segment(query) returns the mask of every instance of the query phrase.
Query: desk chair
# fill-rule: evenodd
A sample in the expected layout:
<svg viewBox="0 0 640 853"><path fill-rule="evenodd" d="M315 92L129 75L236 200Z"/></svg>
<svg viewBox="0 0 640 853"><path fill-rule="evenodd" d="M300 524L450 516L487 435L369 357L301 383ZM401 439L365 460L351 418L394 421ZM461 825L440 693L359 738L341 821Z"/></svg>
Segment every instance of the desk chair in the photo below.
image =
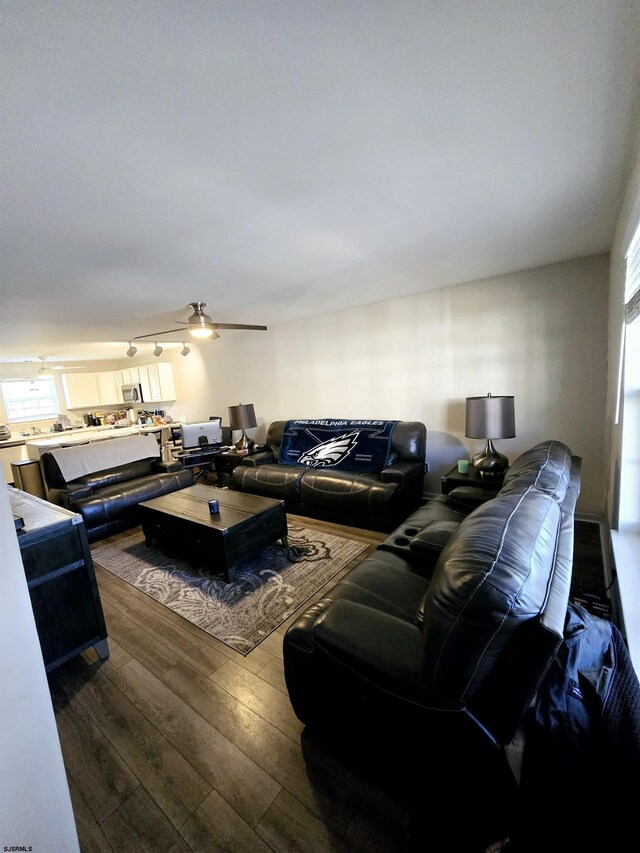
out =
<svg viewBox="0 0 640 853"><path fill-rule="evenodd" d="M223 447L230 447L232 444L232 430L230 426L221 425L222 433L222 443ZM219 416L210 416L208 420L218 420L222 421L222 418Z"/></svg>

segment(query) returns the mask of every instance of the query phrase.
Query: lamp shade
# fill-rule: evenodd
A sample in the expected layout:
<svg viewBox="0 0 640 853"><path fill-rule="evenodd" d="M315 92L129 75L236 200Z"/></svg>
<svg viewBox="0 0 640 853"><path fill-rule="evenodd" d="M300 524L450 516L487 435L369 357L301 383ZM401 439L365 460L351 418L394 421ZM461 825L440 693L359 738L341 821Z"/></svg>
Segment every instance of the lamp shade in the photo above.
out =
<svg viewBox="0 0 640 853"><path fill-rule="evenodd" d="M465 436L471 438L495 439L500 438L512 438L516 436L515 425L514 396L493 396L489 394L485 397L472 397L466 398L466 415Z"/></svg>
<svg viewBox="0 0 640 853"><path fill-rule="evenodd" d="M253 404L239 404L238 406L228 406L230 428L233 430L243 430L257 427L257 423Z"/></svg>

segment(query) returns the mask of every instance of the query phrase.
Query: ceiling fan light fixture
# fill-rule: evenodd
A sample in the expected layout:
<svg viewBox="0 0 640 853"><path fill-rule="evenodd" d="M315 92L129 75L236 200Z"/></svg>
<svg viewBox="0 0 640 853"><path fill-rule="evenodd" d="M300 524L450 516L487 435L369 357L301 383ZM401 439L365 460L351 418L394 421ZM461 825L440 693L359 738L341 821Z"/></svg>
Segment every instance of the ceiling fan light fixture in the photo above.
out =
<svg viewBox="0 0 640 853"><path fill-rule="evenodd" d="M160 357L163 351L163 348L156 341L155 343L155 347L153 351L153 355L156 357Z"/></svg>
<svg viewBox="0 0 640 853"><path fill-rule="evenodd" d="M203 327L197 326L193 327L189 326L189 332L193 337L203 339L212 337L214 333L214 329Z"/></svg>
<svg viewBox="0 0 640 853"><path fill-rule="evenodd" d="M126 352L127 357L134 357L137 352L137 347L133 346L132 342L130 340L129 343L129 347Z"/></svg>
<svg viewBox="0 0 640 853"><path fill-rule="evenodd" d="M183 356L187 356L190 352L190 348L183 341L183 347L180 354Z"/></svg>
<svg viewBox="0 0 640 853"><path fill-rule="evenodd" d="M188 304L194 309L192 314L188 319L188 326L190 334L194 337L199 338L210 338L214 339L220 336L215 333L212 318L203 311L207 303L197 302L193 302Z"/></svg>

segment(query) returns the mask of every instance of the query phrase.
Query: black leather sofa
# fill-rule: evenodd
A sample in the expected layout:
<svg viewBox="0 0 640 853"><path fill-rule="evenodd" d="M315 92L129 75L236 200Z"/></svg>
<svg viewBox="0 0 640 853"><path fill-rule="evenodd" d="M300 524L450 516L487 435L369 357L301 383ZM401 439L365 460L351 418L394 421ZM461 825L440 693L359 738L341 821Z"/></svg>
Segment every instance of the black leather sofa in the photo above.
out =
<svg viewBox="0 0 640 853"><path fill-rule="evenodd" d="M514 778L507 764L505 751L562 642L572 573L574 512L580 488L580 459L559 442L542 442L517 460L500 492L474 509L447 519L456 523L435 561L422 558L419 550L378 548L290 626L283 641L285 675L292 706L301 722L341 740L360 741L369 753L397 755L401 766L417 768L416 811L418 826L428 823L422 849L475 849L466 836L503 809L513 792ZM460 823L443 825L441 818L454 800ZM431 520L442 518L442 501L436 499ZM430 515L426 504L421 522Z"/></svg>
<svg viewBox="0 0 640 853"><path fill-rule="evenodd" d="M90 472L68 481L63 476L55 452L44 452L41 457L41 467L49 501L80 514L83 518L89 542L92 542L140 523L138 509L138 503L194 484L192 474L178 463L161 461L159 447L155 451L151 440L152 455L119 464L112 467ZM117 442L124 439L114 439L106 444L115 449ZM140 452L149 453L149 444ZM104 448L100 448L101 458L105 458Z"/></svg>
<svg viewBox="0 0 640 853"><path fill-rule="evenodd" d="M232 473L232 488L258 495L285 500L287 511L339 523L383 531L390 531L409 513L420 505L423 499L424 466L427 436L425 425L419 422L399 422L392 433L391 446L393 462L377 473L364 473L326 468L312 468L302 465L286 465L278 463L279 452L286 421L275 421L269 425L266 441L267 450L246 457Z"/></svg>

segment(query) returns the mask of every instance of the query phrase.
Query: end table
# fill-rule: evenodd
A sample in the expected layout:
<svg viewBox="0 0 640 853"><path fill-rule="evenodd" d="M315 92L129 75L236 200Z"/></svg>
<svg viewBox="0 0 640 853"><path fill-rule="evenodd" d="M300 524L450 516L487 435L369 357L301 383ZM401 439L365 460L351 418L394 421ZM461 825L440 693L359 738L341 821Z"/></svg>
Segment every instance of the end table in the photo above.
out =
<svg viewBox="0 0 640 853"><path fill-rule="evenodd" d="M455 488L462 486L468 486L495 491L499 490L503 486L504 475L487 478L481 478L477 470L470 464L468 474L459 473L456 465L441 478L441 488L443 494L448 494Z"/></svg>

